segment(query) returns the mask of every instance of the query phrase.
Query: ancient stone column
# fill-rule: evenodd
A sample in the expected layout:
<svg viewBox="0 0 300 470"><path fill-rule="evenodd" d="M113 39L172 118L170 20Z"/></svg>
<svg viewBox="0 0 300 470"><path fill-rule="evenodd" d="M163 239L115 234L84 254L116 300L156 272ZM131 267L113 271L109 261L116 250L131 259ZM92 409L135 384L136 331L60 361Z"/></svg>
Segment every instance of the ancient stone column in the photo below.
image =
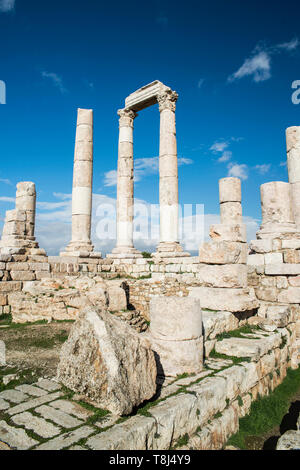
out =
<svg viewBox="0 0 300 470"><path fill-rule="evenodd" d="M141 257L140 252L134 248L133 241L133 227L134 205L134 175L133 146L133 123L134 119L138 114L133 111L125 108L118 111L119 118L119 134L118 157L117 195L117 237L116 246L109 257Z"/></svg>
<svg viewBox="0 0 300 470"><path fill-rule="evenodd" d="M66 249L66 253L61 253L61 255L78 256L88 256L93 250L93 246L91 242L91 224L92 202L92 184L93 162L93 110L87 109L78 109L77 125L75 146L73 178L72 201L72 239Z"/></svg>
<svg viewBox="0 0 300 470"><path fill-rule="evenodd" d="M289 183L282 182L271 182L261 185L261 197L262 219L262 224L260 230L257 234L258 238L271 238L280 234L287 233L292 233L296 231L292 207L291 188Z"/></svg>
<svg viewBox="0 0 300 470"><path fill-rule="evenodd" d="M291 188L291 192L292 206L294 218L298 231L300 230L300 126L294 126L286 129L287 158L289 181Z"/></svg>
<svg viewBox="0 0 300 470"><path fill-rule="evenodd" d="M169 88L158 95L157 100L159 105L160 117L160 137L159 160L159 190L160 212L160 242L157 248L157 254L164 256L169 253L176 257L176 252L182 252L182 248L179 243L178 226L178 171L177 152L176 129L175 112L178 95Z"/></svg>

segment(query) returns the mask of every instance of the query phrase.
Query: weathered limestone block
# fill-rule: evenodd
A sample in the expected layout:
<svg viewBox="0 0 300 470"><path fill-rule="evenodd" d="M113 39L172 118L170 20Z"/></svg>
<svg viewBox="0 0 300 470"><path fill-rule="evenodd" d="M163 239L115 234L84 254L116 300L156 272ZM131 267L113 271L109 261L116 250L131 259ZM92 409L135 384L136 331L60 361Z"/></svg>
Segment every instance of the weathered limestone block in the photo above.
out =
<svg viewBox="0 0 300 470"><path fill-rule="evenodd" d="M278 292L277 288L273 287L260 287L256 289L255 288L256 295L259 300L267 301L272 302L277 302Z"/></svg>
<svg viewBox="0 0 300 470"><path fill-rule="evenodd" d="M264 255L265 259L265 264L272 264L283 263L283 257L282 253L268 253Z"/></svg>
<svg viewBox="0 0 300 470"><path fill-rule="evenodd" d="M264 239L260 240L252 240L249 245L251 251L255 252L256 253L262 253L262 254L270 252L273 250L272 241L272 239Z"/></svg>
<svg viewBox="0 0 300 470"><path fill-rule="evenodd" d="M212 240L214 241L204 243L200 246L199 251L199 262L209 264L245 264L247 260L247 245L243 243L223 241L216 241Z"/></svg>
<svg viewBox="0 0 300 470"><path fill-rule="evenodd" d="M295 430L291 430L286 432L279 438L279 439L277 443L276 450L299 450L300 448L300 431Z"/></svg>
<svg viewBox="0 0 300 470"><path fill-rule="evenodd" d="M271 350L276 348L280 346L282 341L282 337L281 333L270 333L268 337L264 337L263 339L259 339L235 338L225 339L221 341L217 342L215 348L217 353L228 355L226 356L245 357L250 357L257 362L260 358L260 357L266 354Z"/></svg>
<svg viewBox="0 0 300 470"><path fill-rule="evenodd" d="M233 225L229 224L215 224L210 226L210 237L214 240L232 241L237 242L242 242L246 243L247 239L246 228L245 224L237 224Z"/></svg>
<svg viewBox="0 0 300 470"><path fill-rule="evenodd" d="M221 288L199 287L188 288L191 297L198 298L203 309L206 309L218 311L224 310L232 312L239 312L251 310L258 308L259 304L253 289L239 289Z"/></svg>
<svg viewBox="0 0 300 470"><path fill-rule="evenodd" d="M84 395L99 406L109 410L113 413L121 415L130 413L134 407L151 398L156 393L156 367L154 355L148 342L122 322L112 317L102 309L87 308L82 311L78 320L73 326L67 341L62 347L60 362L58 368L58 379L66 386L72 390Z"/></svg>
<svg viewBox="0 0 300 470"><path fill-rule="evenodd" d="M202 316L199 301L189 298L154 296L150 302L150 332L148 336L156 355L158 370L159 374L165 376L176 376L185 372L192 373L197 373L202 370L203 362Z"/></svg>
<svg viewBox="0 0 300 470"><path fill-rule="evenodd" d="M107 284L108 296L108 300L109 304L108 307L110 311L115 311L126 310L127 308L127 299L125 290L121 287L122 282L120 281L108 281Z"/></svg>
<svg viewBox="0 0 300 470"><path fill-rule="evenodd" d="M264 255L262 254L249 254L247 260L247 264L250 266L257 266L264 265L265 261Z"/></svg>
<svg viewBox="0 0 300 470"><path fill-rule="evenodd" d="M283 263L281 264L270 264L265 266L265 274L268 275L275 275L279 276L292 275L300 275L300 264L291 264Z"/></svg>
<svg viewBox="0 0 300 470"><path fill-rule="evenodd" d="M284 262L286 263L295 264L300 263L300 255L299 250L298 250L288 249L290 250L286 250L283 254Z"/></svg>
<svg viewBox="0 0 300 470"><path fill-rule="evenodd" d="M237 318L230 312L223 311L219 312L202 311L202 315L204 334L205 342L208 338L213 340L218 335L222 333L234 330L238 328L239 322Z"/></svg>
<svg viewBox="0 0 300 470"><path fill-rule="evenodd" d="M289 303L291 304L300 303L300 291L299 287L287 287L289 288L282 291L278 294L278 302L283 303Z"/></svg>
<svg viewBox="0 0 300 470"><path fill-rule="evenodd" d="M209 265L205 265L201 266L196 274L196 276L199 282L209 287L211 286L220 287L220 288L225 287L231 288L236 287L238 288L247 286L247 269L246 265L238 264L229 264L227 265L215 265L217 266Z"/></svg>

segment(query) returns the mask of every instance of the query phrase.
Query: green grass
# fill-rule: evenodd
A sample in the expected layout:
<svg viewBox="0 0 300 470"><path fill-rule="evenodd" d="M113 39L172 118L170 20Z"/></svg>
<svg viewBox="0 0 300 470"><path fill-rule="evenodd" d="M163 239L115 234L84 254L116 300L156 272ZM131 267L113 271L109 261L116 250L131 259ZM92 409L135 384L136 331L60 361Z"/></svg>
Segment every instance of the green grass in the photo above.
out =
<svg viewBox="0 0 300 470"><path fill-rule="evenodd" d="M250 410L250 414L244 417L239 420L239 432L234 435L228 440L227 445L232 445L241 449L247 449L247 439L251 436L260 436L270 431L277 426L279 426L290 405L290 400L293 396L300 388L300 367L296 370L288 369L287 375L283 382L268 396L264 397L259 397L256 401L252 403Z"/></svg>
<svg viewBox="0 0 300 470"><path fill-rule="evenodd" d="M230 360L234 363L232 364L235 365L239 364L243 362L251 362L251 358L249 357L244 357L226 356L228 355L217 353L214 348L210 353L209 358L221 359L226 360Z"/></svg>
<svg viewBox="0 0 300 470"><path fill-rule="evenodd" d="M248 334L252 334L256 331L260 329L259 326L255 326L245 325L241 327L241 328L227 332L222 333L216 336L217 341L222 341L223 339L234 338L246 338L242 335ZM251 339L255 339L254 336L253 338L249 338ZM257 337L256 339L261 339Z"/></svg>

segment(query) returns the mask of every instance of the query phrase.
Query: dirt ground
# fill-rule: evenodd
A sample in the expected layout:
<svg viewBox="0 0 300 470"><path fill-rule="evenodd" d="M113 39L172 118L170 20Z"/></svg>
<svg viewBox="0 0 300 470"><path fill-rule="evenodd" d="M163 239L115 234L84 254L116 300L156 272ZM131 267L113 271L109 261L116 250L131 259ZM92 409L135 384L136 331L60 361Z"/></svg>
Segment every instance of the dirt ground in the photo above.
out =
<svg viewBox="0 0 300 470"><path fill-rule="evenodd" d="M55 376L58 363L60 350L62 345L68 336L72 323L68 322L54 322L47 324L23 325L18 325L8 326L0 324L0 339L4 341L6 346L6 360L9 365L20 370L25 369L29 369L38 370L41 375L49 377Z"/></svg>

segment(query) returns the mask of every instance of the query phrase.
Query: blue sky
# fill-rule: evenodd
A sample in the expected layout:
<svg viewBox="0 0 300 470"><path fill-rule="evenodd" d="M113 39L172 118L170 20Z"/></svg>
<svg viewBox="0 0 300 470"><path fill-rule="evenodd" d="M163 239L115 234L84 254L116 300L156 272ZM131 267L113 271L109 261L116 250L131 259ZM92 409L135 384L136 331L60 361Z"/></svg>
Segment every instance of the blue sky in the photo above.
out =
<svg viewBox="0 0 300 470"><path fill-rule="evenodd" d="M77 107L94 109L94 182L95 204L101 201L114 201L116 196L115 173L117 162L118 121L117 109L124 107L124 98L141 86L158 79L179 93L176 113L179 166L180 203L205 204L206 226L218 218L218 179L229 175L242 177L243 211L252 239L260 219L259 186L266 181L277 180L287 181L285 142L285 128L299 123L300 105L294 105L291 100L293 81L300 79L300 57L299 4L295 1L262 2L258 1L154 1L144 9L140 1L112 2L65 0L0 0L0 79L6 83L6 105L0 105L0 218L2 223L6 210L12 208L17 181L35 181L38 193L37 237L52 255L66 244L70 237L70 201L76 116ZM158 177L157 166L159 123L159 113L156 106L139 113L136 119L134 136L136 169L135 197L152 204L158 202ZM112 246L101 240L94 240L97 248L108 252Z"/></svg>

